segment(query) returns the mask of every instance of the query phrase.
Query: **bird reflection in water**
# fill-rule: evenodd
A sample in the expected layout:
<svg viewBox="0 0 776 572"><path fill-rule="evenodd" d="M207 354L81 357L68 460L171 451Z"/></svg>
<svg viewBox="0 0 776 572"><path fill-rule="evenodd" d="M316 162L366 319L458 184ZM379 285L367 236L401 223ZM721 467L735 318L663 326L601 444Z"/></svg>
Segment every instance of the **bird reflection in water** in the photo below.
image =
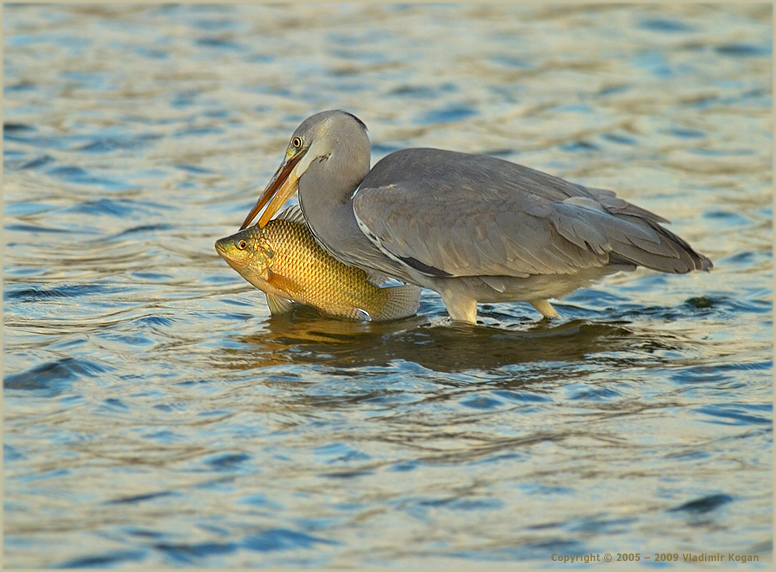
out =
<svg viewBox="0 0 776 572"><path fill-rule="evenodd" d="M527 318L507 329L500 326L474 325L450 321L443 318L430 319L423 315L386 323L348 321L327 317L310 307L297 306L291 312L267 319L262 330L238 337L241 349L229 350L235 359L230 365L242 370L282 364L309 363L338 368L388 367L394 362L408 362L436 372L491 371L508 365L556 362L594 362L600 354L610 363L613 353L639 351L646 347L672 349L680 342L674 334L640 333L626 327L623 322L597 323L582 319L574 319L558 324L546 321L532 322ZM622 368L632 366L639 360L634 356L623 358Z"/></svg>

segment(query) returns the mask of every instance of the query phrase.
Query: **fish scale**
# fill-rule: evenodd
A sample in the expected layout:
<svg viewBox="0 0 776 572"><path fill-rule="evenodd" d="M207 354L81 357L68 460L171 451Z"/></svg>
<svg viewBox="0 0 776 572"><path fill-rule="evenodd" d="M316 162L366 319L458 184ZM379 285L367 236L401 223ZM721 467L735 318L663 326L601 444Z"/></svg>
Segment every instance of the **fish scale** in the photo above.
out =
<svg viewBox="0 0 776 572"><path fill-rule="evenodd" d="M273 315L290 310L293 302L315 307L322 312L333 316L380 321L403 318L415 314L419 304L420 289L412 285L379 287L372 283L365 271L342 263L321 248L304 222L298 207L292 207L267 223L263 229L253 226L216 242L216 250L243 278L266 294L268 304Z"/></svg>

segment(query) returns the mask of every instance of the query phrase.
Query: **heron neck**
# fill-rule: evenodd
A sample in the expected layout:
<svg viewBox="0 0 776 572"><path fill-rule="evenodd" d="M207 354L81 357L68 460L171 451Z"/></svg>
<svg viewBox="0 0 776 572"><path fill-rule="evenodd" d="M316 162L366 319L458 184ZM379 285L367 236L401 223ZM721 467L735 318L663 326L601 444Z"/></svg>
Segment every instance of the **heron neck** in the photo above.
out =
<svg viewBox="0 0 776 572"><path fill-rule="evenodd" d="M298 196L301 209L307 223L317 240L335 257L342 258L338 254L347 252L354 242L358 243L367 240L359 228L353 212L351 197L361 180L356 176L350 177L350 183L341 177L342 173L332 176L325 161L311 167L299 181L299 191Z"/></svg>

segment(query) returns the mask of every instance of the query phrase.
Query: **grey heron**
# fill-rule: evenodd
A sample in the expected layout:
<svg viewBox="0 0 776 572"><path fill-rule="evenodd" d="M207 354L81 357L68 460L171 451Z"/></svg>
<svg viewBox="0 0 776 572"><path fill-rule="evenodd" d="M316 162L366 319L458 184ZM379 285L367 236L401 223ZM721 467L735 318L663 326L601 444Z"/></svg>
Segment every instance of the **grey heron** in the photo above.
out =
<svg viewBox="0 0 776 572"><path fill-rule="evenodd" d="M364 269L376 276L391 277L439 292L452 320L476 323L477 302L527 301L546 318L559 316L548 299L561 297L606 275L640 266L672 274L711 269L713 264L681 238L660 225L668 220L617 197L613 192L572 183L548 174L498 158L429 148L411 148L390 153L370 168L371 150L365 123L350 113L334 109L310 116L294 131L281 164L240 228L246 228L266 205L257 224L262 228L286 201L298 191L298 201L307 224L320 245L343 263Z"/></svg>

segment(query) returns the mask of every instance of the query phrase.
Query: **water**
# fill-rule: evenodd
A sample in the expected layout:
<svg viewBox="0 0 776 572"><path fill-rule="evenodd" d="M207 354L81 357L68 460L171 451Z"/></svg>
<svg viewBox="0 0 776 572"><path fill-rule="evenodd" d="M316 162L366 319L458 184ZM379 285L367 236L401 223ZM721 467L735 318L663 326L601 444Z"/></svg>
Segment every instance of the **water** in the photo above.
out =
<svg viewBox="0 0 776 572"><path fill-rule="evenodd" d="M4 408L4 553L6 567L89 567L558 566L552 555L639 553L639 565L683 565L685 554L725 553L759 557L751 566L772 565L772 385L771 6L510 6L466 5L115 6L7 5L4 11ZM214 240L234 232L279 162L292 130L308 115L327 108L348 108L369 125L375 159L404 146L432 146L499 156L618 194L673 220L672 228L715 262L714 272L672 277L645 271L613 276L556 304L564 319L547 324L526 304L482 305L478 326L452 326L437 295L425 291L418 318L376 326L325 319L308 311L271 319L262 296L215 255ZM656 553L678 554L679 563L654 563Z"/></svg>

